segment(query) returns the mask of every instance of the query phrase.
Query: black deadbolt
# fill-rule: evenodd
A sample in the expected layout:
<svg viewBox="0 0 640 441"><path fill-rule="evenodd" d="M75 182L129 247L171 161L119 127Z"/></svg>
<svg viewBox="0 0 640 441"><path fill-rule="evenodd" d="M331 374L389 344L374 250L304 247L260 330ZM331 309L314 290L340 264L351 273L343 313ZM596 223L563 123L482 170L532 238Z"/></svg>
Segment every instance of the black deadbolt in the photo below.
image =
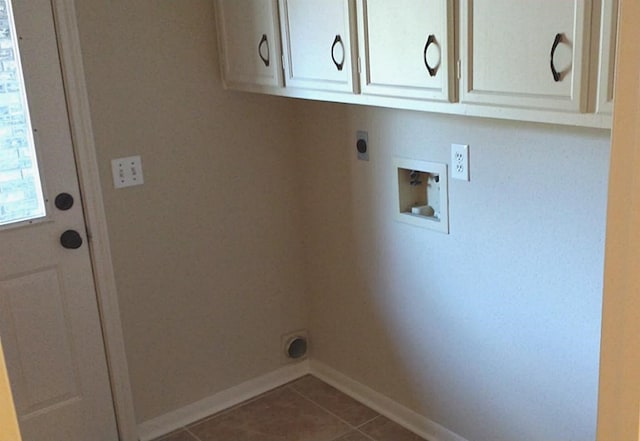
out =
<svg viewBox="0 0 640 441"><path fill-rule="evenodd" d="M78 232L74 230L67 230L62 234L60 238L60 242L63 247L67 249L77 249L81 247L83 243L82 238Z"/></svg>
<svg viewBox="0 0 640 441"><path fill-rule="evenodd" d="M55 206L60 210L64 211L68 210L73 207L74 201L74 197L67 193L60 193L55 199Z"/></svg>
<svg viewBox="0 0 640 441"><path fill-rule="evenodd" d="M363 139L358 139L357 144L357 151L362 154L366 153L367 151L367 142Z"/></svg>

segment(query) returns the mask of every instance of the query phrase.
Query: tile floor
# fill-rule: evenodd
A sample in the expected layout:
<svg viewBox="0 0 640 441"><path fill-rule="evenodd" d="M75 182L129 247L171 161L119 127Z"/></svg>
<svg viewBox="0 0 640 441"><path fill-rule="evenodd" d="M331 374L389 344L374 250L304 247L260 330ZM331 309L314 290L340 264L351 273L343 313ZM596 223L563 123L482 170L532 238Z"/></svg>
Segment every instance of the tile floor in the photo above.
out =
<svg viewBox="0 0 640 441"><path fill-rule="evenodd" d="M316 378L308 375L287 385L266 393L254 399L195 423L155 441L425 441L424 439L410 432Z"/></svg>

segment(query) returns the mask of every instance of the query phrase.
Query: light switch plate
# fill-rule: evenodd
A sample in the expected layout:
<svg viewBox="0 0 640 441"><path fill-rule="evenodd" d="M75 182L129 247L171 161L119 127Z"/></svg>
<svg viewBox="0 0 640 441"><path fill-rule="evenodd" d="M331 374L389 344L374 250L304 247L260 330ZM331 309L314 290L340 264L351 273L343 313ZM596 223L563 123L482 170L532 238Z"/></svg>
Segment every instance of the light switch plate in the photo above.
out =
<svg viewBox="0 0 640 441"><path fill-rule="evenodd" d="M114 186L116 189L139 185L143 185L144 181L140 156L132 156L130 157L112 159L112 171Z"/></svg>

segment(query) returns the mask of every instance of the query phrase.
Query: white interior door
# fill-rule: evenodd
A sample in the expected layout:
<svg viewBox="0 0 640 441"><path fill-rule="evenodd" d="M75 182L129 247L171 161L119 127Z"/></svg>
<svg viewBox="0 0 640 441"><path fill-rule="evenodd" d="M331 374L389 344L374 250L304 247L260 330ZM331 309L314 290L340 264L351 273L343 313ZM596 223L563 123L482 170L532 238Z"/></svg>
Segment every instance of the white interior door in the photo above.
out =
<svg viewBox="0 0 640 441"><path fill-rule="evenodd" d="M0 333L21 430L24 441L112 441L118 439L96 297L74 159L50 0L0 0L0 240L3 246L0 261Z"/></svg>

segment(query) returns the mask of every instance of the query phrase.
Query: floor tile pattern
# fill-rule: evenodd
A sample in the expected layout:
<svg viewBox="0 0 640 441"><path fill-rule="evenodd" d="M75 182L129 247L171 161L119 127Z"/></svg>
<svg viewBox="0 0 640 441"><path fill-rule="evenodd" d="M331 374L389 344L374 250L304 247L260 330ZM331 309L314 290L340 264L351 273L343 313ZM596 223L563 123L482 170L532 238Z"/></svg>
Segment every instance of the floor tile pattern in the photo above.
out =
<svg viewBox="0 0 640 441"><path fill-rule="evenodd" d="M247 402L197 422L155 441L426 441L391 421L332 387L312 376L308 375L287 385L269 392Z"/></svg>

